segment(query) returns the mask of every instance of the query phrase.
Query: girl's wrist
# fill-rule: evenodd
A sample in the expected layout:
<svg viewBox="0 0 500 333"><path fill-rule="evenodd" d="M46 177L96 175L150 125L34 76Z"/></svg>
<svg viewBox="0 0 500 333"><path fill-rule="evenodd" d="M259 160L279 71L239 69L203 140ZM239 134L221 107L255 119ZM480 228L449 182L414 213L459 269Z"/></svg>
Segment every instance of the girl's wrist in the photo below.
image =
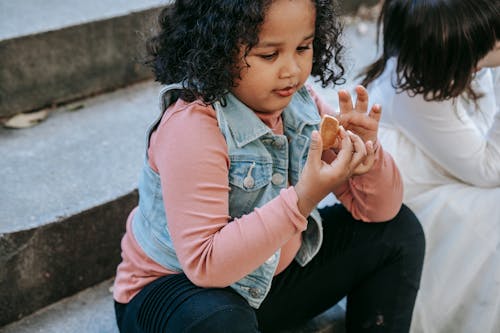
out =
<svg viewBox="0 0 500 333"><path fill-rule="evenodd" d="M301 214L306 218L309 216L312 211L317 205L320 202L310 197L299 181L294 187L297 197L297 206Z"/></svg>

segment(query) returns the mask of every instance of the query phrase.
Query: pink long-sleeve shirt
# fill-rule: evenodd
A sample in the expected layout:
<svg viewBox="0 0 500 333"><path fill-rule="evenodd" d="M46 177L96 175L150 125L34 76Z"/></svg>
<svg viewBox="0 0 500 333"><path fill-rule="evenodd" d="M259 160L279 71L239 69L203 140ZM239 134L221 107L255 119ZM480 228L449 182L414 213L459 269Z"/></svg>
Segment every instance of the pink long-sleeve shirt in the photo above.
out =
<svg viewBox="0 0 500 333"><path fill-rule="evenodd" d="M214 109L199 102L187 103L179 99L165 113L158 127L151 136L148 152L150 166L160 175L169 231L180 263L184 272L193 283L207 287L225 287L237 281L257 268L280 247L281 253L276 275L282 272L293 260L301 244L301 232L307 228L307 221L301 214L297 206L298 199L293 186L281 191L279 196L249 214L233 219L228 214L228 196L230 188L228 183L229 159L226 142L219 129ZM368 222L385 221L394 217L399 210L402 200L402 184L398 170L392 158L379 145L376 149L376 162L372 169L364 175L353 177L334 193L355 218ZM162 266L146 256L134 238L131 222L136 209L128 217L126 232L121 242L122 260L118 267L113 290L115 300L121 303L128 303L143 287L159 277L178 273ZM283 134L281 112L273 114L257 114L261 120L277 134ZM333 114L332 110L310 89L311 94L321 114L326 113Z"/></svg>

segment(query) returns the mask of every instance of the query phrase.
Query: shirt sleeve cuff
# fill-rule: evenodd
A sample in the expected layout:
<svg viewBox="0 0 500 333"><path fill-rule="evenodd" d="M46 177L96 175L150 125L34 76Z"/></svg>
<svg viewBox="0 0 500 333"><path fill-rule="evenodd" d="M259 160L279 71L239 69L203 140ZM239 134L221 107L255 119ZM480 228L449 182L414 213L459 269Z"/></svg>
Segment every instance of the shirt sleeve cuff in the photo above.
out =
<svg viewBox="0 0 500 333"><path fill-rule="evenodd" d="M300 212L298 205L298 197L296 192L293 187L289 187L289 188L281 190L280 194L284 200L284 204L287 209L288 215L291 221L296 227L300 232L306 230L307 226L307 220Z"/></svg>

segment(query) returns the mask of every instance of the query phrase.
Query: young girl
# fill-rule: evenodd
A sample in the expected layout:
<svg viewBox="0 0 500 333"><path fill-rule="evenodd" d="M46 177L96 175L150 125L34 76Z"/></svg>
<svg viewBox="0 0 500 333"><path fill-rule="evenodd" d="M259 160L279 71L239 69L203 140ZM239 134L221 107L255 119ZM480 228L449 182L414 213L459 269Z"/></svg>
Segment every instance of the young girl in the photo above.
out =
<svg viewBox="0 0 500 333"><path fill-rule="evenodd" d="M231 1L184 0L172 2L160 15L161 31L152 41L150 62L159 81L165 85L160 98L161 116L148 131L147 152L139 183L140 204L130 215L122 245L122 261L118 267L114 288L117 322L121 332L269 332L299 324L326 310L348 295L347 326L349 332L404 332L408 330L421 272L424 248L423 232L417 219L402 203L401 179L394 162L377 141L380 108L376 105L367 113L368 95L362 87L358 88L358 99L353 107L349 93L341 92L342 123L359 134L341 129L337 147L323 152L321 139L317 130L321 114L332 112L305 83L310 74L318 76L324 84L337 82L343 71L339 61L339 24L332 2L307 0ZM332 191L342 203L318 211L315 206Z"/></svg>
<svg viewBox="0 0 500 333"><path fill-rule="evenodd" d="M420 292L416 303L412 327L413 332L496 333L500 331L500 67L500 23L500 0L439 0L427 1L385 0L379 21L379 27L383 27L383 54L367 71L363 84L367 85L372 98L383 101L384 114L381 121L380 138L385 148L391 152L402 172L405 191L404 200L415 212L423 224L427 242L427 250Z"/></svg>

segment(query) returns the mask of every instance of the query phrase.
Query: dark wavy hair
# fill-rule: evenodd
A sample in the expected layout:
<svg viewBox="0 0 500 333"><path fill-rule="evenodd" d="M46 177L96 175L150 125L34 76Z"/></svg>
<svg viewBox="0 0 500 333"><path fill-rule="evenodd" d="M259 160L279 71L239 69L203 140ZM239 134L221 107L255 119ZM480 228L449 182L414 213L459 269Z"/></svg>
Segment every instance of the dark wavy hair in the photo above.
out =
<svg viewBox="0 0 500 333"><path fill-rule="evenodd" d="M147 41L147 54L145 63L152 68L156 80L163 84L182 82L184 87L180 97L188 102L199 98L207 104L219 100L235 85L235 80L239 77L241 68L237 68L239 49L244 44L247 52L258 43L258 35L267 11L273 0L178 0L163 8L159 16L159 33ZM344 68L341 62L343 47L338 40L342 30L342 25L337 14L337 4L332 0L312 0L316 5L316 27L313 45L314 52L311 76L319 77L323 87L343 82Z"/></svg>
<svg viewBox="0 0 500 333"><path fill-rule="evenodd" d="M367 86L383 73L388 60L392 57L397 57L397 81L392 83L400 91L406 91L413 95L420 94L428 101L439 101L454 98L463 93L476 100L480 97L473 91L471 84L478 61L494 48L496 42L500 37L500 0L385 0L378 21L379 38L383 38L383 51L379 59L369 66L363 74L362 84ZM379 34L382 27L383 34Z"/></svg>

